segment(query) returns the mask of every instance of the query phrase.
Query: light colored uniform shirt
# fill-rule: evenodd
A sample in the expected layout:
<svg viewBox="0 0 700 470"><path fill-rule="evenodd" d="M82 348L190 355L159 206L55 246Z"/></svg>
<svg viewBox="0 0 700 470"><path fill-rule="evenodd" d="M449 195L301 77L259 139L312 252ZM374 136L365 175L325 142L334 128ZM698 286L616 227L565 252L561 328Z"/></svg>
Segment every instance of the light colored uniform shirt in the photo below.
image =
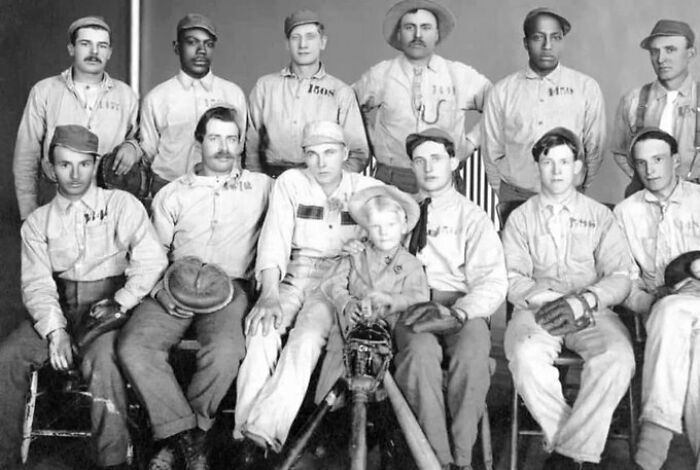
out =
<svg viewBox="0 0 700 470"><path fill-rule="evenodd" d="M72 202L59 194L48 204L31 213L21 228L22 247L21 251L22 267L21 281L23 302L35 324L36 331L43 337L56 329L66 327L66 321L59 304L59 296L53 276L72 281L94 281L114 276L126 275L125 286L115 293L114 299L125 308L131 309L151 290L167 265L166 255L158 240L142 204L129 193L117 190L106 190L92 186L80 201Z"/></svg>
<svg viewBox="0 0 700 470"><path fill-rule="evenodd" d="M451 190L447 193L432 199L428 207L427 238L426 246L416 255L425 268L430 289L463 292L465 295L456 301L452 307L458 313L468 319L482 317L489 317L504 301L508 285L502 245L494 226L484 211L455 190Z"/></svg>
<svg viewBox="0 0 700 470"><path fill-rule="evenodd" d="M244 94L236 84L218 77L211 72L201 79L194 79L181 70L176 76L157 86L147 94L143 101L140 118L140 143L144 153L144 158L156 175L170 182L188 173L201 159L201 150L194 137L195 128L202 114L210 108L219 105L233 106L238 115L238 125L242 139L245 134L247 109Z"/></svg>
<svg viewBox="0 0 700 470"><path fill-rule="evenodd" d="M301 146L303 128L307 122L321 120L334 121L343 127L350 156L343 167L349 171L361 172L368 161L368 146L362 119L353 90L342 81L326 73L322 65L318 72L309 78L298 78L287 66L280 72L267 75L260 78L251 92L249 102L249 125L246 141L246 168L252 171L263 171L266 165L298 166L304 162L303 152Z"/></svg>
<svg viewBox="0 0 700 470"><path fill-rule="evenodd" d="M538 139L549 130L559 126L567 127L581 139L584 149L584 160L587 172L584 187L588 186L602 163L606 134L606 120L603 96L598 83L590 77L559 64L548 76L541 77L529 67L504 78L495 85L487 101L484 112L484 135L482 145L482 154L489 182L495 191L499 190L501 180L517 187L536 192L540 190L539 174L531 150Z"/></svg>
<svg viewBox="0 0 700 470"><path fill-rule="evenodd" d="M700 186L681 180L668 199L662 202L646 189L637 192L618 204L614 212L627 238L632 255L636 263L633 267L633 281L632 290L626 304L637 313L647 313L657 289L664 285L664 272L667 265L676 257L686 252L700 249Z"/></svg>
<svg viewBox="0 0 700 470"><path fill-rule="evenodd" d="M73 124L84 126L97 135L100 155L110 152L127 139L137 146L135 136L137 131L138 99L133 90L123 82L111 78L106 72L101 83L93 86L99 88L100 92L94 103L89 103L81 96L72 78L72 69L69 68L59 75L53 76L40 81L31 89L19 127L15 146L13 167L15 179L15 184L21 219L25 219L38 205L38 188L37 181L43 169L43 176L50 180L52 173L48 159L49 146L56 126ZM42 170L38 169L41 161Z"/></svg>
<svg viewBox="0 0 700 470"><path fill-rule="evenodd" d="M348 201L355 192L365 188L383 184L373 178L344 171L339 187L328 197L309 171L305 169L290 169L281 174L276 181L271 194L269 207L258 244L258 255L256 263L256 275L265 269L278 268L281 274L280 279L284 278L290 256L304 256L314 258L328 258L338 256L346 242L363 235L363 229L353 220L348 211Z"/></svg>
<svg viewBox="0 0 700 470"><path fill-rule="evenodd" d="M432 127L440 127L454 138L456 154L460 159L465 158L467 138L475 146L480 145L481 123L477 124L470 130L465 129L465 116L468 111L482 111L486 97L492 86L487 78L463 63L447 60L435 54L422 72L420 91L422 98L422 111L417 110L413 102L414 69L403 54L393 59L380 62L371 68L353 85L366 124L373 153L379 163L395 167L410 168L411 162L405 151L405 140L408 135Z"/></svg>
<svg viewBox="0 0 700 470"><path fill-rule="evenodd" d="M529 303L545 292L552 292L564 295L588 289L597 295L599 300L598 311L621 303L629 293L631 283L629 277L632 264L626 240L610 209L575 190L571 197L558 207L540 194L529 199L510 214L503 232L503 242L509 282L508 299L519 309L537 309Z"/></svg>
<svg viewBox="0 0 700 470"><path fill-rule="evenodd" d="M404 248L400 247L393 257L380 255L372 247L370 243L366 243L366 247L363 251L340 258L327 274L326 279L321 284L320 288L328 300L332 302L338 313L342 315L348 303L352 300L361 300L373 291L381 291L391 295L391 313L401 312L407 309L410 305L430 300L430 293L422 264ZM346 327L349 327L349 319L347 319Z"/></svg>
<svg viewBox="0 0 700 470"><path fill-rule="evenodd" d="M693 179L700 178L700 160L694 164L691 173L691 165L695 156L695 132L697 109L696 84L690 74L678 90L678 95L674 104L672 135L676 138L681 162L677 174L684 179ZM628 152L632 137L637 130L635 124L641 86L626 94L620 101L617 111L611 147L616 162L628 176L633 177L634 171L628 159ZM652 84L645 113L644 126L659 126L662 114L666 105L667 91L657 80Z"/></svg>
<svg viewBox="0 0 700 470"><path fill-rule="evenodd" d="M188 256L197 256L205 262L218 264L230 277L244 279L251 278L258 238L266 212L273 180L266 175L234 169L229 177L199 176L193 172L170 183L157 193L152 204L152 220L161 242L169 254L170 262Z"/></svg>

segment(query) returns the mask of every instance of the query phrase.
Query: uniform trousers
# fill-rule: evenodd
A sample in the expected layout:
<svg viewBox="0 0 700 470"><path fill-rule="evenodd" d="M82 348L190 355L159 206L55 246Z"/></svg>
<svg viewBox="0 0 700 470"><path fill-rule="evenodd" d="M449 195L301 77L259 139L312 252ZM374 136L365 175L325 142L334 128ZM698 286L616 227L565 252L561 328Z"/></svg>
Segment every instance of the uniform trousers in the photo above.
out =
<svg viewBox="0 0 700 470"><path fill-rule="evenodd" d="M129 438L127 426L127 406L124 382L116 362L114 347L117 335L117 331L110 331L100 336L83 351L80 358L74 356L74 360L88 386L88 392L92 395L91 414L91 451L93 459L98 466L118 465L126 461ZM31 370L44 366L49 360L49 342L38 334L29 320L24 320L0 345L0 467L17 462L19 456L25 404L29 386ZM124 284L124 277L118 276L90 282L57 281L61 308L68 322L68 332L72 331L88 313L92 304L100 300L111 297Z"/></svg>
<svg viewBox="0 0 700 470"><path fill-rule="evenodd" d="M198 427L206 432L211 428L219 406L237 375L239 365L245 354L245 344L242 329L243 320L249 306L247 286L234 279L234 298L223 308L210 314L195 314L193 318L185 319L171 315L155 300L151 298L144 300L124 327L119 338L118 353L124 372L148 412L155 439L164 439L184 431ZM196 337L201 347L196 353L196 369L185 393L180 387L169 361L169 352L183 337L192 324L194 328Z"/></svg>
<svg viewBox="0 0 700 470"><path fill-rule="evenodd" d="M578 461L599 462L606 442L613 413L628 387L634 373L635 363L629 333L616 314L609 310L595 313L595 325L563 337L553 336L536 323L533 312L526 310L517 310L506 328L504 347L515 386L531 414L541 427L544 434L547 448ZM581 385L573 407L569 406L564 397L558 370L553 364L563 345L580 355L585 360L581 376Z"/></svg>
<svg viewBox="0 0 700 470"><path fill-rule="evenodd" d="M246 336L247 354L241 367L237 390L236 422L233 436L239 439L243 435L254 438L257 442L263 441L275 451L279 453L287 438L291 427L305 396L311 375L327 340L333 322L334 308L317 288L328 270L335 263L335 259L323 258L296 257L289 263L286 275L279 287L279 295L283 316L280 328L263 335L259 328L257 334ZM286 343L282 350L282 337L290 329Z"/></svg>

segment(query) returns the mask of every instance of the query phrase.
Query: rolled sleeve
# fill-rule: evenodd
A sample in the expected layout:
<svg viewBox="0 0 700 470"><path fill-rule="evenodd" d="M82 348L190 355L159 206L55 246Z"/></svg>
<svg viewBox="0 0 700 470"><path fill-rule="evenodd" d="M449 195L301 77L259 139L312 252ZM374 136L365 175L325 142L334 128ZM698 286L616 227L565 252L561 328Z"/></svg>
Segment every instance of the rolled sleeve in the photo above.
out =
<svg viewBox="0 0 700 470"><path fill-rule="evenodd" d="M489 183L494 190L498 192L501 180L499 171L496 162L505 157L505 152L504 131L501 125L504 123L503 106L498 87L495 87L488 96L484 110L484 114L482 122L482 142L481 153L485 169Z"/></svg>
<svg viewBox="0 0 700 470"><path fill-rule="evenodd" d="M43 140L46 132L46 98L41 96L37 86L31 89L20 123L14 151L13 168L17 200L21 219L26 219L30 213L38 207L38 182Z"/></svg>
<svg viewBox="0 0 700 470"><path fill-rule="evenodd" d="M143 152L142 159L146 165L150 165L153 161L156 155L158 148L158 144L160 137L156 120L156 112L154 108L154 104L152 95L148 95L143 99L142 108L140 114L140 123L139 136L140 146Z"/></svg>
<svg viewBox="0 0 700 470"><path fill-rule="evenodd" d="M584 90L587 97L584 118L584 125L582 139L585 150L585 154L587 169L586 178L584 182L584 187L587 188L595 177L602 163L606 137L606 122L605 105L602 92L598 84L591 79Z"/></svg>
<svg viewBox="0 0 700 470"><path fill-rule="evenodd" d="M587 288L597 295L600 303L599 309L620 304L628 296L631 287L630 274L632 263L630 252L626 239L622 231L611 212L608 211L605 218L601 221L599 229L601 234L599 242L595 251L596 269L599 280Z"/></svg>
<svg viewBox="0 0 700 470"><path fill-rule="evenodd" d="M631 93L621 98L617 108L611 142L611 150L614 160L626 175L630 178L634 176L634 170L631 166L628 159L628 149L631 141L632 127L629 118L629 110L633 105Z"/></svg>
<svg viewBox="0 0 700 470"><path fill-rule="evenodd" d="M290 189L287 184L287 179L282 176L276 180L271 193L267 214L265 218L258 243L257 258L255 271L258 281L261 272L266 269L275 268L279 269L281 278L284 278L291 251L295 224L295 209Z"/></svg>
<svg viewBox="0 0 700 470"><path fill-rule="evenodd" d="M349 150L349 156L344 166L346 170L356 172L362 172L366 166L369 158L369 152L367 139L357 100L352 90L348 87L339 89L339 124L343 127Z"/></svg>
<svg viewBox="0 0 700 470"><path fill-rule="evenodd" d="M263 125L264 91L261 90L262 85L259 81L251 91L249 99L248 118L249 123L246 135L246 154L245 165L248 170L257 172L261 172L262 168L260 160L260 129Z"/></svg>

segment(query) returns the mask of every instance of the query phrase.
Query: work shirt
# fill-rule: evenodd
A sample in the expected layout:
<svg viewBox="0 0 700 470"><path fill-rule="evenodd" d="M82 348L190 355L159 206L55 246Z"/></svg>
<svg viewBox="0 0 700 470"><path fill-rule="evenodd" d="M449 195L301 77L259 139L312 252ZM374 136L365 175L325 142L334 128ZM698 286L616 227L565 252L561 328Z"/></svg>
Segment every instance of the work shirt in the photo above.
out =
<svg viewBox="0 0 700 470"><path fill-rule="evenodd" d="M304 256L314 258L328 258L338 256L347 241L360 237L364 230L353 220L348 211L348 201L354 193L365 188L383 184L373 178L343 170L342 178L338 187L330 196L326 195L311 173L306 169L290 169L281 174L276 181L271 194L268 212L263 226L258 245L258 255L256 263L256 275L265 269L278 268L283 279L290 257Z"/></svg>
<svg viewBox="0 0 700 470"><path fill-rule="evenodd" d="M380 62L371 68L353 85L368 131L368 135L374 155L379 163L396 167L411 168L411 159L406 155L405 142L407 135L432 127L439 127L451 135L455 143L457 158L465 159L467 139L476 147L480 144L480 122L470 130L465 129L465 116L468 111L482 111L486 96L493 85L487 78L463 63L447 60L437 55L432 56L428 65L420 70L421 76L419 90L414 90L414 68L403 54L393 59ZM416 101L416 94L420 94L420 99Z"/></svg>
<svg viewBox="0 0 700 470"><path fill-rule="evenodd" d="M194 171L168 184L156 194L152 206L152 221L161 242L172 261L188 256L195 256L207 263L214 263L221 267L230 277L244 279L251 278L258 238L266 212L273 180L265 175L235 168L228 177L199 176Z"/></svg>
<svg viewBox="0 0 700 470"><path fill-rule="evenodd" d="M692 163L695 156L695 136L697 109L697 86L690 74L684 81L678 90L678 95L673 105L673 130L672 134L678 142L678 152L680 156L680 166L676 172L682 179L693 179L700 178L700 162ZM628 176L632 177L635 173L628 158L629 145L636 130L636 118L641 88L639 87L626 94L620 101L617 110L611 147L616 162ZM665 108L668 92L657 79L651 86L644 116L644 126L659 126L662 114Z"/></svg>
<svg viewBox="0 0 700 470"><path fill-rule="evenodd" d="M36 331L43 337L58 328L65 328L67 323L59 304L59 295L54 277L72 281L94 281L114 276L126 275L126 284L114 294L114 300L127 309L133 308L152 288L161 275L167 264L167 258L158 240L142 204L129 193L118 190L106 190L93 185L80 200L73 202L59 194L49 203L32 212L21 228L21 282L23 302L35 324Z"/></svg>
<svg viewBox="0 0 700 470"><path fill-rule="evenodd" d="M482 153L488 180L494 190L498 191L502 180L511 185L534 192L540 192L540 181L536 163L531 152L536 141L549 130L561 126L568 128L578 136L582 142L587 174L583 186L588 187L595 176L602 162L606 133L606 120L603 96L598 83L588 76L558 64L556 69L542 78L529 67L504 78L495 85L486 103L484 114Z"/></svg>
<svg viewBox="0 0 700 470"><path fill-rule="evenodd" d="M502 245L493 224L484 211L453 189L446 193L432 198L427 211L427 244L416 256L425 267L429 288L442 291L463 292L465 295L457 300L452 307L458 314L467 319L491 316L504 300L508 286Z"/></svg>
<svg viewBox="0 0 700 470"><path fill-rule="evenodd" d="M658 288L664 285L664 273L667 265L678 256L686 252L700 249L700 186L688 182L680 181L667 200L663 202L646 189L637 192L618 204L615 208L614 212L626 236L633 257L636 263L633 267L633 281L632 290L626 304L636 312L647 313Z"/></svg>
<svg viewBox="0 0 700 470"><path fill-rule="evenodd" d="M214 75L211 71L201 79L194 79L181 70L176 76L157 86L147 94L143 101L140 118L140 142L146 162L154 173L163 179L171 181L188 173L201 159L201 150L194 137L194 132L199 119L206 110L218 105L232 106L236 110L237 120L241 138L245 135L247 110L244 93L237 85Z"/></svg>
<svg viewBox="0 0 700 470"><path fill-rule="evenodd" d="M93 86L101 88L95 103L87 103L78 91L70 68L59 75L53 76L40 81L31 89L19 127L15 146L13 166L20 217L24 220L38 205L38 179L42 171L45 178L53 180L48 154L55 128L61 125L82 125L98 136L98 150L101 155L108 153L125 141L129 141L137 147L135 136L137 131L138 99L133 90L123 82L111 78L105 71L102 82Z"/></svg>
<svg viewBox="0 0 700 470"><path fill-rule="evenodd" d="M333 303L338 314L342 315L348 303L352 300L361 300L373 291L381 291L391 295L391 308L389 314L394 314L404 311L411 305L430 300L430 295L426 277L420 262L401 245L393 256L383 254L374 249L370 242L366 242L364 251L341 257L330 270L321 285L321 289L327 299ZM347 318L344 327L349 328L351 320Z"/></svg>
<svg viewBox="0 0 700 470"><path fill-rule="evenodd" d="M570 197L561 204L555 204L540 194L534 196L513 211L508 218L503 234L503 241L509 281L508 298L518 309L534 309L534 299L544 293L551 292L563 295L588 290L596 294L599 300L597 311L621 303L630 291L630 270L632 265L626 240L611 211L605 206L574 190Z"/></svg>
<svg viewBox="0 0 700 470"><path fill-rule="evenodd" d="M252 171L264 171L267 165L280 166L301 166L304 162L304 155L301 147L303 128L310 121L326 120L335 122L343 127L349 153L349 157L344 166L345 170L359 172L366 166L368 158L368 146L363 123L354 93L350 87L340 80L326 73L322 65L319 70L310 78L299 78L287 66L280 72L267 75L260 78L251 92L249 102L249 126L246 139L246 168Z"/></svg>

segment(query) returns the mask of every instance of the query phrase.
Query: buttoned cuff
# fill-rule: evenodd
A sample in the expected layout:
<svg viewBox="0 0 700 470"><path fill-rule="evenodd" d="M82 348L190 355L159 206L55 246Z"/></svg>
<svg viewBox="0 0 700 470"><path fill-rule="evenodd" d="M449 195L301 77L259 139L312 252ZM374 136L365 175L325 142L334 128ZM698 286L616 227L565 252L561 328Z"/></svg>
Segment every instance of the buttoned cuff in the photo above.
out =
<svg viewBox="0 0 700 470"><path fill-rule="evenodd" d="M462 323L466 323L466 321L470 319L470 317L467 311L461 308L453 306L451 309L454 313L457 319L461 321Z"/></svg>
<svg viewBox="0 0 700 470"><path fill-rule="evenodd" d="M115 301L127 310L130 310L139 304L140 298L129 292L125 287L120 289L115 293L114 298Z"/></svg>
<svg viewBox="0 0 700 470"><path fill-rule="evenodd" d="M38 334L44 339L54 330L67 327L67 321L59 307L51 307L44 317L35 323L34 327Z"/></svg>

